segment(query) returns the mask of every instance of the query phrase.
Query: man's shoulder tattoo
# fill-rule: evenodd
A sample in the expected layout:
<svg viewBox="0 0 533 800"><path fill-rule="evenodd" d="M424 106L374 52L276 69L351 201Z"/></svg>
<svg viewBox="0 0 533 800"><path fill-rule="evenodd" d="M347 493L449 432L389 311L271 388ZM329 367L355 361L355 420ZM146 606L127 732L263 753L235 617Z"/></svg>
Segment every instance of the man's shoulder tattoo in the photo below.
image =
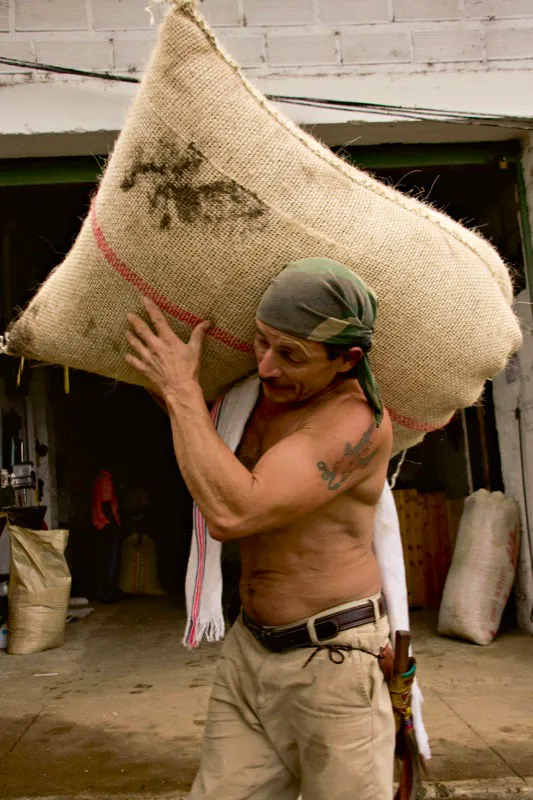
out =
<svg viewBox="0 0 533 800"><path fill-rule="evenodd" d="M323 461L317 462L316 466L321 474L322 480L327 483L328 490L335 491L340 488L343 484L355 471L364 469L368 466L377 452L377 448L374 448L372 442L372 436L375 426L373 421L359 441L353 445L348 442L345 445L344 454L331 468Z"/></svg>

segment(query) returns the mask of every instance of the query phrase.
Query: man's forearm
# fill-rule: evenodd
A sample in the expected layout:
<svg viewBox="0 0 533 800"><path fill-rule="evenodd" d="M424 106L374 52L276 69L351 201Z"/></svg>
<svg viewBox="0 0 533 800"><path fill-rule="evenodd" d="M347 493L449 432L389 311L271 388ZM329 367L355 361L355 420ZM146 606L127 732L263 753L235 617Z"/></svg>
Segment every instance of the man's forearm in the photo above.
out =
<svg viewBox="0 0 533 800"><path fill-rule="evenodd" d="M231 527L233 521L240 519L249 507L254 480L251 474L239 461L218 435L208 412L200 387L197 383L191 383L167 402L172 429L174 449L179 466L188 488L201 511L212 533L219 539L219 533Z"/></svg>

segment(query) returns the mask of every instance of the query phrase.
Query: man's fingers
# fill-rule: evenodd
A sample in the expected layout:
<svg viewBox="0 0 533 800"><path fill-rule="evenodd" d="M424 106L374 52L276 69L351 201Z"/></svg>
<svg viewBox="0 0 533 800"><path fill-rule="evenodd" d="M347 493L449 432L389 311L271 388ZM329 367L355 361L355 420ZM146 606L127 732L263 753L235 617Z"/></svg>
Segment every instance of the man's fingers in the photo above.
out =
<svg viewBox="0 0 533 800"><path fill-rule="evenodd" d="M136 350L139 355L146 361L150 361L152 357L150 350L146 347L140 339L135 336L132 332L127 332L127 339L131 347Z"/></svg>
<svg viewBox="0 0 533 800"><path fill-rule="evenodd" d="M211 326L211 321L203 321L196 326L193 330L189 342L189 346L191 346L199 352L202 346L203 340L207 332Z"/></svg>
<svg viewBox="0 0 533 800"><path fill-rule="evenodd" d="M138 336L147 346L153 350L157 350L158 339L147 323L137 315L132 313L127 316L128 321Z"/></svg>
<svg viewBox="0 0 533 800"><path fill-rule="evenodd" d="M154 302L145 296L143 302L147 312L153 324L155 329L159 335L165 342L175 338L175 335L168 323L163 314Z"/></svg>
<svg viewBox="0 0 533 800"><path fill-rule="evenodd" d="M148 375L148 370L144 362L134 356L128 353L125 357L125 361L131 366L139 372L144 375Z"/></svg>

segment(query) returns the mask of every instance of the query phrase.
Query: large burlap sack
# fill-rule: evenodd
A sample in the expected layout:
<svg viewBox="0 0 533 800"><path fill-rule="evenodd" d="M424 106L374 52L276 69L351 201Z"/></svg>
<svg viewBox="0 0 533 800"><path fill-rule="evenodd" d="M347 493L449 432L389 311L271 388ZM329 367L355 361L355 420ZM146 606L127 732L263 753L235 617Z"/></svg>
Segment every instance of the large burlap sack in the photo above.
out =
<svg viewBox="0 0 533 800"><path fill-rule="evenodd" d="M8 654L27 654L61 646L64 640L64 636L71 583L71 578L64 554L68 538L68 530L34 530L10 525L11 551L11 565L9 586L8 641Z"/></svg>
<svg viewBox="0 0 533 800"><path fill-rule="evenodd" d="M396 451L418 442L424 434L445 424L458 407L470 405L479 397L485 380L499 372L520 342L519 328L510 307L512 288L506 267L493 248L479 236L418 201L405 196L342 161L280 114L252 87L222 50L190 2L178 2L166 18L144 79L77 241L62 265L53 273L9 334L10 353L80 368L134 383L142 383L138 374L124 363L128 311L142 312L141 294L151 297L163 310L177 332L187 340L193 325L208 317L214 324L208 335L200 378L208 400L253 369L254 312L267 283L289 261L311 256L331 257L354 268L377 292L381 305L371 361L385 402L393 419Z"/></svg>
<svg viewBox="0 0 533 800"><path fill-rule="evenodd" d="M133 533L123 541L121 553L120 588L124 593L136 595L161 595L165 594L159 582L157 567L157 555L155 542L145 533Z"/></svg>
<svg viewBox="0 0 533 800"><path fill-rule="evenodd" d="M438 630L440 634L460 637L481 645L487 645L492 641L498 631L503 611L512 588L519 551L519 510L515 501L506 497L502 492L490 493L482 488L466 499L450 570L447 577L439 613Z"/></svg>

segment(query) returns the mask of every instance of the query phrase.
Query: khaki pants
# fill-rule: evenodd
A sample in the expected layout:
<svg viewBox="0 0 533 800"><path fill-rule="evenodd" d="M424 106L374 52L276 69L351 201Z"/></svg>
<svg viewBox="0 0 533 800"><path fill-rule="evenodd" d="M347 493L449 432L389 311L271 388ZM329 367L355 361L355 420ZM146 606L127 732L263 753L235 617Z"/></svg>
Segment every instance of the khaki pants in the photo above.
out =
<svg viewBox="0 0 533 800"><path fill-rule="evenodd" d="M264 648L238 619L228 635L219 660L206 723L200 769L188 800L296 800L301 792L303 800L391 800L393 793L393 758L395 735L390 696L377 657L360 651L344 651L342 663L334 663L327 650L322 650L305 666L314 649L303 648L275 654ZM385 618L344 632L327 644L345 644L377 652L389 639L389 621ZM331 653L340 662L340 654Z"/></svg>

